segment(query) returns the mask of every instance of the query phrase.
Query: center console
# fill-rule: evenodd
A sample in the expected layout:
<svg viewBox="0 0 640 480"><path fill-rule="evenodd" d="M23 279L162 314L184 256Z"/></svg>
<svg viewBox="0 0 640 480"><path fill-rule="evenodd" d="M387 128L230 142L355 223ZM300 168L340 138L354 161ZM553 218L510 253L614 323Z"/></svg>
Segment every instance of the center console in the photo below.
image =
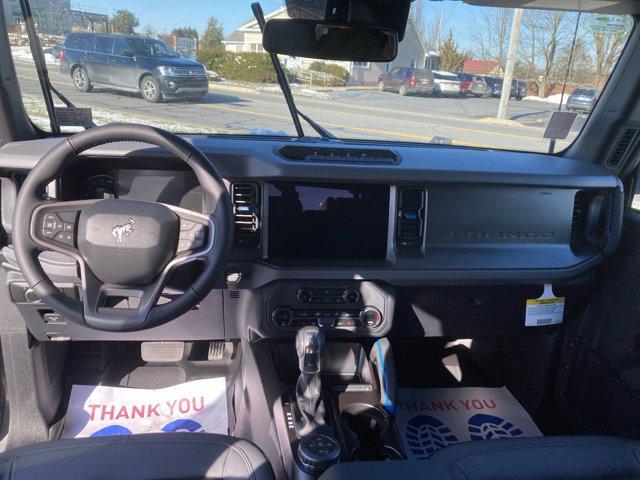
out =
<svg viewBox="0 0 640 480"><path fill-rule="evenodd" d="M281 397L282 425L279 436L289 477L300 480L317 478L334 463L382 460L399 460L405 458L402 443L394 422L393 398L395 394L395 372L387 339L380 340L371 348L365 348L359 343L325 342L323 329L316 327L303 327L296 336L295 349L289 344L281 344L273 351L280 377L292 388ZM297 355L298 362L294 362L293 355Z"/></svg>

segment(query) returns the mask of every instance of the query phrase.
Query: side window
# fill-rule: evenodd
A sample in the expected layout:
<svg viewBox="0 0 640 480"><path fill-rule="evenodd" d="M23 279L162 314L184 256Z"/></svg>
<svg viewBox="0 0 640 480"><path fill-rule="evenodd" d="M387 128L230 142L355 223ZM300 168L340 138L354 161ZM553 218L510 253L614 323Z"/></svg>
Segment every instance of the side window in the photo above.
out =
<svg viewBox="0 0 640 480"><path fill-rule="evenodd" d="M66 41L64 45L68 48L82 50L90 50L92 46L92 42L93 38L91 35L81 34L70 34Z"/></svg>
<svg viewBox="0 0 640 480"><path fill-rule="evenodd" d="M398 70L395 74L395 76L399 78L403 78L404 74L404 69L398 69Z"/></svg>
<svg viewBox="0 0 640 480"><path fill-rule="evenodd" d="M131 48L124 40L120 39L116 39L114 40L113 49L113 54L116 55L122 55L124 51L125 52L127 51L131 52L132 50Z"/></svg>
<svg viewBox="0 0 640 480"><path fill-rule="evenodd" d="M94 52L101 53L110 54L112 49L113 40L109 37L97 36L94 46Z"/></svg>

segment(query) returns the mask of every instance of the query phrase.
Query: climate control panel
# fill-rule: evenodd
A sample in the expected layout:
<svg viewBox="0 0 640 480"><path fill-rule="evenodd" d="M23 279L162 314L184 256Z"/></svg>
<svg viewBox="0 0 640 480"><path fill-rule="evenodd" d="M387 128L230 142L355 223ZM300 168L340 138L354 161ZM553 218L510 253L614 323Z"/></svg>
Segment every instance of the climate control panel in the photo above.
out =
<svg viewBox="0 0 640 480"><path fill-rule="evenodd" d="M272 313L272 322L274 326L281 328L301 328L305 326L317 326L323 328L350 328L355 329L359 327L371 329L376 329L384 321L381 313L376 307L368 306L361 310L337 309L295 309L288 306L281 306L275 308Z"/></svg>
<svg viewBox="0 0 640 480"><path fill-rule="evenodd" d="M394 295L392 288L368 282L358 282L336 285L317 282L309 282L302 285L291 282L281 282L268 296L268 322L270 327L281 333L292 333L305 326L317 326L323 328L328 333L353 333L376 336L389 329L393 313Z"/></svg>

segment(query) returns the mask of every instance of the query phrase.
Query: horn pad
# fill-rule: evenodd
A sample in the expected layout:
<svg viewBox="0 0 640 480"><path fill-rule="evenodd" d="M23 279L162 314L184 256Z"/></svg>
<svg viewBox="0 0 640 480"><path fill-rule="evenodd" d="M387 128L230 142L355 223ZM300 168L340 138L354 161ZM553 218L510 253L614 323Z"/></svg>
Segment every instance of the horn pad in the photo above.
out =
<svg viewBox="0 0 640 480"><path fill-rule="evenodd" d="M179 233L179 219L169 208L161 204L141 201L107 199L95 203L83 210L79 219L77 243L80 252L91 271L103 283L122 286L146 286L155 281L168 263L175 255Z"/></svg>

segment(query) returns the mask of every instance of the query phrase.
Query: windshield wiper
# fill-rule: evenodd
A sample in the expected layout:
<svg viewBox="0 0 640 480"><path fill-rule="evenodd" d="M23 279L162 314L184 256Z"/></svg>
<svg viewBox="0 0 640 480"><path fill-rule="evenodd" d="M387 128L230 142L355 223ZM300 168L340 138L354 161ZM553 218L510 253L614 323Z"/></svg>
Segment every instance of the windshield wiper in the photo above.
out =
<svg viewBox="0 0 640 480"><path fill-rule="evenodd" d="M42 48L35 26L29 0L20 0L21 8L29 40L30 49L33 57L37 74L50 120L51 130L53 134L60 134L61 130L56 118L55 109L52 92L69 108L76 108L75 105L53 86L50 81Z"/></svg>
<svg viewBox="0 0 640 480"><path fill-rule="evenodd" d="M284 96L292 118L298 137L303 138L305 135L299 118L304 119L323 139L334 140L339 140L333 134L299 110L295 104L294 98L283 68L278 58L277 54L269 53L270 58L276 73L277 79ZM251 3L251 8L262 34L264 32L265 20L263 11L259 2Z"/></svg>

